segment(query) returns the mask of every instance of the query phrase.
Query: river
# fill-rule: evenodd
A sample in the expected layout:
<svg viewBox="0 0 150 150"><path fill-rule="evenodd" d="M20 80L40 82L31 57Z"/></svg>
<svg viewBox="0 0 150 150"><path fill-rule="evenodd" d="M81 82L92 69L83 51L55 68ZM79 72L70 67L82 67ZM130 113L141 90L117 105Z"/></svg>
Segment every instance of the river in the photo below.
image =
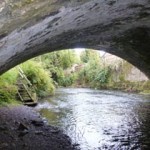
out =
<svg viewBox="0 0 150 150"><path fill-rule="evenodd" d="M81 150L146 150L150 149L150 96L140 96L142 95L113 91L97 90L85 88L61 88L56 90L56 95L52 97L49 97L41 101L35 109L40 112L43 117L48 120L49 124L60 127L67 135L69 135L74 143L78 143Z"/></svg>

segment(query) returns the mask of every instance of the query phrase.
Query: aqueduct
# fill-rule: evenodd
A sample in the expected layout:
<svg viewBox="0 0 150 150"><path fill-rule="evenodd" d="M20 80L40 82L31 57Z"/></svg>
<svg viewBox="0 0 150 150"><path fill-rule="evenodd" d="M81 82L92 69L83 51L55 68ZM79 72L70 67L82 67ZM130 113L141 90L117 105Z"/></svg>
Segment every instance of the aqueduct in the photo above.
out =
<svg viewBox="0 0 150 150"><path fill-rule="evenodd" d="M17 65L29 59L42 54L53 51L77 47L90 48L98 50L103 50L120 57L126 60L137 67L149 77L150 77L150 0L42 0L44 1L36 0L1 0L0 9L0 74Z"/></svg>

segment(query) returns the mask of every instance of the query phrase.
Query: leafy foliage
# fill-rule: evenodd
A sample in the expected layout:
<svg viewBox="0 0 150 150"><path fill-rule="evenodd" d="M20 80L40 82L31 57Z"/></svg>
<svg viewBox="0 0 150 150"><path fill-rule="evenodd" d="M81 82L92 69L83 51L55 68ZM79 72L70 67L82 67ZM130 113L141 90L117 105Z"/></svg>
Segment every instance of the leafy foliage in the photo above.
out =
<svg viewBox="0 0 150 150"><path fill-rule="evenodd" d="M40 97L53 94L55 89L54 85L67 87L65 86L79 85L97 88L119 89L129 91L141 91L145 90L146 93L149 92L150 82L138 83L132 83L124 79L128 74L131 71L132 67L129 63L125 62L121 62L116 73L115 69L112 65L106 66L108 65L103 65L98 52L93 50L86 50L81 53L80 60L78 60L78 57L73 50L65 50L63 51L55 52L43 55L35 58L20 65L24 72L27 77L30 81L34 87L36 93ZM0 104L13 103L15 102L15 97L17 93L17 88L16 84L18 79L18 70L15 68L0 76ZM77 65L78 69L72 72L73 65ZM116 77L114 81L114 76ZM117 72L117 77L116 75Z"/></svg>
<svg viewBox="0 0 150 150"><path fill-rule="evenodd" d="M72 50L63 50L61 51L49 53L41 56L40 55L41 61L46 69L50 69L54 67L61 67L62 69L66 69L72 66L77 60L77 58L75 52Z"/></svg>
<svg viewBox="0 0 150 150"><path fill-rule="evenodd" d="M69 74L71 75L61 77L61 79L60 77L58 81L59 85L60 85L65 87L73 85L77 79L77 75L75 74Z"/></svg>
<svg viewBox="0 0 150 150"><path fill-rule="evenodd" d="M18 74L16 70L17 69L12 69L10 70L4 74L0 76L0 105L8 103L14 103L15 101L15 97L17 93L17 86L15 85L17 81Z"/></svg>
<svg viewBox="0 0 150 150"><path fill-rule="evenodd" d="M40 56L40 57L35 58L36 61L41 62L42 65L44 69L46 69L50 73L53 80L61 86L71 86L69 85L73 84L74 80L72 75L66 77L64 72L65 72L66 69L71 67L73 64L78 63L78 59L77 56L73 50L64 50L62 51L54 52Z"/></svg>
<svg viewBox="0 0 150 150"><path fill-rule="evenodd" d="M15 100L13 96L7 91L4 89L0 89L0 105L4 105L9 103L13 103Z"/></svg>
<svg viewBox="0 0 150 150"><path fill-rule="evenodd" d="M93 80L97 82L98 81L100 83L105 84L109 82L110 72L110 68L108 67L104 68L102 68L102 69L97 71L95 75L95 80Z"/></svg>
<svg viewBox="0 0 150 150"><path fill-rule="evenodd" d="M0 76L0 84L4 83L10 85L11 84L15 84L17 81L18 73L16 69L15 68L10 70L4 74Z"/></svg>
<svg viewBox="0 0 150 150"><path fill-rule="evenodd" d="M80 56L81 61L84 63L88 63L90 61L94 60L94 63L99 63L100 61L100 56L98 52L94 50L86 49L84 52L83 50Z"/></svg>
<svg viewBox="0 0 150 150"><path fill-rule="evenodd" d="M79 72L80 82L84 82L84 84L87 84L93 87L93 86L100 87L107 84L109 82L110 74L111 69L110 68L105 66L105 67L101 65L101 63L100 56L98 52L93 50L85 50L87 51L83 51L81 55L81 60L85 63L86 63L85 67Z"/></svg>
<svg viewBox="0 0 150 150"><path fill-rule="evenodd" d="M38 96L43 96L53 94L54 90L53 80L52 80L50 75L49 72L45 71L40 64L31 60L21 65L22 68L25 74L30 81L33 85Z"/></svg>

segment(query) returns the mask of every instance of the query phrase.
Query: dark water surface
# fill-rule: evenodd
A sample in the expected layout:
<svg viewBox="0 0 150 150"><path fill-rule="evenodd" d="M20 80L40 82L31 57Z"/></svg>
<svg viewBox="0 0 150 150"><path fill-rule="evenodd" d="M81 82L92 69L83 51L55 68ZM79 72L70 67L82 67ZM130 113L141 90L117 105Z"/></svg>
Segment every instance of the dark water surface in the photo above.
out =
<svg viewBox="0 0 150 150"><path fill-rule="evenodd" d="M64 130L65 133L70 136L74 143L78 143L81 150L144 150L150 150L150 96L144 96L114 91L101 91L92 89L74 88L63 88L57 90L55 96L47 98L40 103L36 108L40 113L44 117L49 120L49 124L57 126Z"/></svg>

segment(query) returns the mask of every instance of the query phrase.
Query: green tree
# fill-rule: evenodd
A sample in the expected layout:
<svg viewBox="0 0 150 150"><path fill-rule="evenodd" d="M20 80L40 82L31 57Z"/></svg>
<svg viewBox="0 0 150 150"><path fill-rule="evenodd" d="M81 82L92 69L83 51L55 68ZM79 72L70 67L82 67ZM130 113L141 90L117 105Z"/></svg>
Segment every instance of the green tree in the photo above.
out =
<svg viewBox="0 0 150 150"><path fill-rule="evenodd" d="M61 50L63 51L52 52L38 57L33 60L35 60L39 62L39 61L41 62L43 67L44 67L44 69L48 70L51 75L51 76L54 80L55 81L59 83L62 83L61 80L65 80L65 76L64 74L64 70L71 67L73 64L78 62L78 60L77 56L73 50ZM70 81L68 80L66 80L66 81Z"/></svg>
<svg viewBox="0 0 150 150"><path fill-rule="evenodd" d="M74 51L72 50L63 50L61 51L53 52L43 55L39 57L35 58L35 60L36 60L40 61L39 60L43 63L45 68L48 69L49 69L53 66L58 67L60 67L64 69L71 67L76 61L77 63L77 57Z"/></svg>
<svg viewBox="0 0 150 150"><path fill-rule="evenodd" d="M89 50L85 50L81 52L80 58L82 62L87 63L89 60L90 51Z"/></svg>
<svg viewBox="0 0 150 150"><path fill-rule="evenodd" d="M90 61L94 61L92 62L97 63L99 64L100 60L100 56L98 52L98 51L87 49L81 53L80 58L82 62L87 63Z"/></svg>

